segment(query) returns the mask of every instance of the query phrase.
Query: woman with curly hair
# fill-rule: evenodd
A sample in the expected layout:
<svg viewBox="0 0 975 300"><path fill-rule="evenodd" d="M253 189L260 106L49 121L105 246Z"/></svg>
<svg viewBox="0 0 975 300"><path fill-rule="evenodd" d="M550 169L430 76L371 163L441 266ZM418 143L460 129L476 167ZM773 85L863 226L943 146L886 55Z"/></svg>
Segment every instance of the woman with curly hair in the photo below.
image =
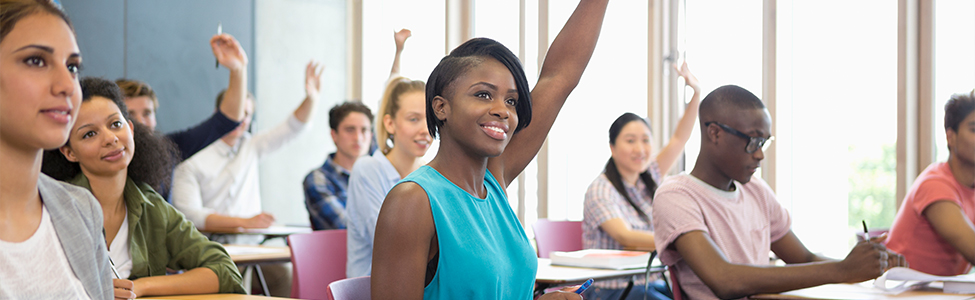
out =
<svg viewBox="0 0 975 300"><path fill-rule="evenodd" d="M207 239L179 212L165 201L153 188L161 186L169 179L168 172L174 162L173 157L174 145L155 135L147 127L130 122L120 89L112 81L95 78L81 79L82 101L77 121L71 129L68 141L58 149L45 151L42 171L50 176L89 189L100 204L104 218L104 230L110 256L122 280L115 280L116 297L121 293L126 298L160 295L242 292L241 279L237 269L222 246ZM175 275L165 276L167 268L188 271Z"/></svg>

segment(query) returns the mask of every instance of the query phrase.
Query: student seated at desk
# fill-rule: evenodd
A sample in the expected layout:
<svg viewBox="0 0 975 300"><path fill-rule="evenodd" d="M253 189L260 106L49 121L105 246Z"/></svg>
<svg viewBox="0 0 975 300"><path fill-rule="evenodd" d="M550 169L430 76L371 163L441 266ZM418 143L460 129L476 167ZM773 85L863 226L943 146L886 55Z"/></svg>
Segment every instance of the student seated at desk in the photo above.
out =
<svg viewBox="0 0 975 300"><path fill-rule="evenodd" d="M78 79L82 58L75 37L74 30L66 14L50 1L36 0L0 0L0 113L0 250L0 299L111 299L113 295L110 266L102 231L102 212L90 192L72 185L57 181L41 173L42 154L45 149L54 149L64 144L78 115L82 94Z"/></svg>
<svg viewBox="0 0 975 300"><path fill-rule="evenodd" d="M305 69L305 97L295 110L283 122L272 128L252 136L248 131L254 111L254 102L250 94L245 103L246 116L239 127L183 162L175 169L172 197L174 206L186 215L198 229L206 231L234 230L238 228L268 228L275 219L272 215L262 211L258 166L260 159L279 149L304 131L313 114L320 93L322 68L315 62L309 62ZM291 277L290 263L282 264L266 264L261 266L263 273L267 275L270 292L273 296L286 296L290 295ZM259 244L262 240L262 236L224 235L210 237L225 244ZM224 92L218 96L216 106L220 106Z"/></svg>
<svg viewBox="0 0 975 300"><path fill-rule="evenodd" d="M348 222L348 216L345 209L347 201L347 189L351 171L356 160L372 152L372 123L374 118L370 109L359 101L348 101L332 107L329 111L329 122L331 139L336 147L336 151L328 155L323 165L309 173L303 180L303 188L305 196L305 205L308 211L312 230L345 229Z"/></svg>
<svg viewBox="0 0 975 300"><path fill-rule="evenodd" d="M603 172L589 186L585 195L583 225L583 245L585 249L635 249L649 251L655 250L653 229L649 215L653 194L662 178L677 160L691 134L697 114L700 97L700 90L697 79L689 71L685 62L680 69L675 68L679 75L686 78L686 84L694 89L694 94L671 140L655 157L651 157L651 132L646 120L632 113L624 113L613 122L609 130L609 142L612 154ZM608 281L599 281L583 294L586 299L618 299L630 280L619 279ZM646 293L653 299L668 299L672 297L664 282L658 278L651 283L653 289L645 289L646 278L639 275L626 299L643 299Z"/></svg>
<svg viewBox="0 0 975 300"><path fill-rule="evenodd" d="M235 265L221 245L210 241L194 228L195 227L150 187L168 179L174 148L167 140L155 135L141 124L136 125L127 119L127 111L121 92L114 82L96 78L81 79L83 100L79 108L79 113L67 143L56 150L46 151L43 163L43 171L52 177L89 189L100 204L104 217L104 233L110 256L123 280L114 280L116 297L127 298L156 295L243 292L240 276ZM188 271L181 274L166 276L166 268Z"/></svg>
<svg viewBox="0 0 975 300"><path fill-rule="evenodd" d="M945 127L949 156L947 162L934 163L921 173L906 196L891 228L887 244L888 248L903 254L912 269L935 275L951 276L967 273L975 262L975 186L975 111L975 91L953 95L945 106Z"/></svg>
<svg viewBox="0 0 975 300"><path fill-rule="evenodd" d="M811 253L792 232L790 215L777 201L773 192L763 180L753 176L764 156L763 148L771 139L771 119L761 100L749 91L737 86L727 85L714 90L702 100L700 107L702 134L701 150L692 173L669 178L656 192L652 211L656 245L662 262L676 271L682 290L692 299L727 299L740 298L759 293L774 293L831 283L858 282L878 277L888 268L905 265L901 256L886 250L877 240L858 243L844 260L836 261ZM789 265L781 267L769 266L770 250Z"/></svg>

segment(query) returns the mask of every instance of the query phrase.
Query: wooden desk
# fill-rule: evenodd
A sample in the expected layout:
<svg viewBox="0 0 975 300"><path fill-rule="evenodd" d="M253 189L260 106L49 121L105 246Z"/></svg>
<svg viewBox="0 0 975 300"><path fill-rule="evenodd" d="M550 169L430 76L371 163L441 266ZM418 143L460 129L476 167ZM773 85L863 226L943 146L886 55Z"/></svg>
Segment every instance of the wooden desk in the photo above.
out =
<svg viewBox="0 0 975 300"><path fill-rule="evenodd" d="M538 269L536 275L536 294L552 286L565 285L580 284L591 278L595 281L622 278L627 278L631 276L645 274L646 268L619 270L584 268L551 265L551 260L546 258L538 258ZM651 273L661 273L665 271L666 267L652 267Z"/></svg>
<svg viewBox="0 0 975 300"><path fill-rule="evenodd" d="M258 246L250 245L224 245L234 263L240 266L244 266L265 263L290 262L290 257L291 253L289 247Z"/></svg>
<svg viewBox="0 0 975 300"><path fill-rule="evenodd" d="M224 245L224 246L231 258L238 267L247 269L254 268L254 272L258 276L258 280L263 292L267 294L268 289L265 277L259 264L268 263L283 263L290 262L290 257L291 253L288 247L259 246L253 245ZM249 290L249 283L245 283L245 288Z"/></svg>
<svg viewBox="0 0 975 300"><path fill-rule="evenodd" d="M236 294L202 294L200 295L192 295L170 296L142 297L138 299L152 299L197 300L276 300L274 299L281 300L293 299L291 298L286 298L272 297L248 295Z"/></svg>
<svg viewBox="0 0 975 300"><path fill-rule="evenodd" d="M764 294L751 296L750 299L774 300L785 299L791 300L800 299L811 299L830 300L834 299L851 300L884 300L888 299L907 300L954 300L975 299L975 295L967 294L947 294L942 292L940 288L932 288L908 291L895 295L888 294L881 290L872 287L871 282L857 284L830 284L787 292L779 294Z"/></svg>

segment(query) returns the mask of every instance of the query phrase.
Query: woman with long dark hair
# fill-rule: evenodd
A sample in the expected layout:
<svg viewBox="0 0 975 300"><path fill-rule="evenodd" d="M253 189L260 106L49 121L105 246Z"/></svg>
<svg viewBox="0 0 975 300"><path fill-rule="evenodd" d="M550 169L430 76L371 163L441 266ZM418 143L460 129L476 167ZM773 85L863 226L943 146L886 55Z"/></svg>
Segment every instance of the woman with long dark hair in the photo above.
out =
<svg viewBox="0 0 975 300"><path fill-rule="evenodd" d="M651 251L655 250L653 230L651 220L651 199L662 178L676 162L691 134L698 111L700 99L700 88L697 80L684 63L680 69L674 68L680 76L684 77L687 85L693 88L694 94L670 141L656 156L652 158L651 135L649 122L633 113L625 113L616 119L609 129L609 142L612 155L603 172L589 186L584 199L583 246L587 249L633 249ZM598 282L585 293L586 299L618 299L629 282L625 279ZM627 299L644 299L645 293L652 299L670 299L669 293L662 281L651 282L654 288L646 288L646 278L637 278Z"/></svg>
<svg viewBox="0 0 975 300"><path fill-rule="evenodd" d="M153 188L165 185L175 157L173 144L142 125L129 120L121 91L114 82L97 78L81 79L82 99L76 124L72 127L68 141L58 149L46 151L42 169L45 174L90 190L100 204L104 217L104 231L109 253L121 278L115 281L116 297L128 298L161 295L244 292L238 270L222 246L207 239L179 212L165 201ZM166 276L167 268L186 271L180 274Z"/></svg>

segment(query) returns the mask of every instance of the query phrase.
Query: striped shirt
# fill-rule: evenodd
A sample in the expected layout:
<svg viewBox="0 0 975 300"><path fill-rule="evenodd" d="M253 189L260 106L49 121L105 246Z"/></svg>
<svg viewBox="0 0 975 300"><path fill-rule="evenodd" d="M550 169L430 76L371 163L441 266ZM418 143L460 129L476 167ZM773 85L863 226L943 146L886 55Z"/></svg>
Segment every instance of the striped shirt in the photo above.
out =
<svg viewBox="0 0 975 300"><path fill-rule="evenodd" d="M588 249L623 249L622 245L600 227L606 221L617 218L622 219L632 230L649 232L653 232L651 217L651 193L642 180L638 180L635 186L624 182L624 187L629 196L642 211L647 215L646 219L640 216L636 209L618 192L603 172L589 186L586 193L584 203L583 236L583 248ZM624 289L629 279L618 279L616 280L596 282L594 285L601 288L614 289ZM657 163L652 161L648 171L654 181L659 185L661 175ZM633 284L641 286L646 282L644 276L639 275Z"/></svg>

